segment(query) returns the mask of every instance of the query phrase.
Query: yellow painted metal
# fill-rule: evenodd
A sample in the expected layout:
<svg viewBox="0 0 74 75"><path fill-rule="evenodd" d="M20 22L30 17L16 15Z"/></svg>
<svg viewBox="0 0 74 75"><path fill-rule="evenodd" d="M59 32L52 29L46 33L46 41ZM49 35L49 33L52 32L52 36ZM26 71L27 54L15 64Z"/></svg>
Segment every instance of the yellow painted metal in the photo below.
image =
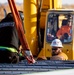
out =
<svg viewBox="0 0 74 75"><path fill-rule="evenodd" d="M63 49L62 49L64 53L66 53L68 57L68 60L74 60L74 39L72 39L72 42L70 43L63 44L64 47L63 47ZM45 45L44 46L45 46L45 55L46 55L46 57L51 57L51 52L52 52L51 47L50 45L51 43L46 42L46 36L44 40L44 43ZM74 21L72 26L72 38L74 38ZM63 18L62 16L61 18ZM45 36L47 35L45 34ZM47 13L48 14L48 13ZM46 20L47 21L47 20ZM47 23L47 22L46 23ZM60 25L60 24L59 24ZM46 32L45 32L46 33Z"/></svg>
<svg viewBox="0 0 74 75"><path fill-rule="evenodd" d="M26 33L25 34L28 42L31 50L33 54L33 55L37 55L38 51L37 38L37 31L36 33L37 30L36 29L37 25L36 27L37 17L37 5L36 7L37 3L36 4L37 0L24 0L24 25ZM57 6L56 6L58 2L58 1L62 1L60 0L43 0L42 9L52 9L54 5L54 8L57 8ZM50 51L49 44L45 44L44 42L45 49L44 46L40 54L41 57L43 53L44 57L45 56L51 55L50 56L52 55L48 53L50 52L47 51ZM44 29L45 28L45 24L46 18L45 19L46 15L47 10L46 12L42 12L41 14L40 23L40 27ZM49 47L49 50L48 49Z"/></svg>
<svg viewBox="0 0 74 75"><path fill-rule="evenodd" d="M44 49L43 47L37 58L37 60L40 59L47 60L45 53L46 55L45 51L45 47Z"/></svg>
<svg viewBox="0 0 74 75"><path fill-rule="evenodd" d="M54 9L58 9L62 8L62 0L43 0L42 4L42 8L43 10ZM45 27L45 23L46 19L45 21L46 17L47 11L43 12L41 12L40 25L40 26L43 30Z"/></svg>
<svg viewBox="0 0 74 75"><path fill-rule="evenodd" d="M62 0L58 0L57 3L56 9L57 7L57 9L62 8Z"/></svg>
<svg viewBox="0 0 74 75"><path fill-rule="evenodd" d="M62 0L49 0L50 2L50 6L51 8L49 9L57 9L62 8Z"/></svg>
<svg viewBox="0 0 74 75"><path fill-rule="evenodd" d="M72 42L72 54L73 56L72 57L74 61L74 20L73 22L72 33L73 36L72 39L73 37ZM73 12L73 14L74 14L74 13ZM74 16L73 17L74 19Z"/></svg>
<svg viewBox="0 0 74 75"><path fill-rule="evenodd" d="M49 0L49 9L52 9L52 5L53 7L52 2L53 4L52 0Z"/></svg>
<svg viewBox="0 0 74 75"><path fill-rule="evenodd" d="M50 44L46 43L45 44L45 53L46 57L51 57L51 52L52 52Z"/></svg>
<svg viewBox="0 0 74 75"><path fill-rule="evenodd" d="M24 0L24 25L26 33L25 34L28 42L31 50L34 56L35 55L37 54L37 34L36 30L37 32L36 28L37 16L36 18L37 11L36 4L36 0Z"/></svg>
<svg viewBox="0 0 74 75"><path fill-rule="evenodd" d="M60 1L61 4L62 3L61 0L48 0L43 0L42 8L43 10L54 9L61 8L62 6L60 3L61 6L60 8L59 5L57 5L58 3L58 1ZM51 48L49 44L49 43L46 42L46 37L44 39L44 46L40 53L38 57L41 58L39 57L44 57L42 58L47 57L51 57ZM47 11L43 12L41 12L40 25L40 26L43 30L44 28L45 30L46 31L46 30L45 21L47 24L46 20L47 21L46 19ZM46 32L45 33L45 37L46 36Z"/></svg>
<svg viewBox="0 0 74 75"><path fill-rule="evenodd" d="M46 15L46 12L41 12L40 24L40 28L45 29L45 25L46 17L45 19Z"/></svg>
<svg viewBox="0 0 74 75"><path fill-rule="evenodd" d="M37 34L36 30L37 32L36 28L37 16L37 5L36 7L37 3L36 4L37 0L24 0L24 17L25 17L24 21L24 25L26 33L25 32L26 36L26 37L28 41L30 48L33 54L33 55L37 55L38 51L37 38ZM55 9L62 8L62 0L43 0L42 9ZM70 60L74 60L74 39L73 40L72 43L68 44L62 44L64 45L63 52L64 52L68 55L69 59ZM44 46L41 51L38 57L42 57L40 58L44 57L43 58L47 57L51 57L51 48L50 44L46 42L46 38L44 38ZM40 24L40 28L45 29L46 16L47 12L46 14L47 10L46 12L41 12ZM74 38L74 34L73 35L73 39ZM74 30L73 29L73 33L74 33ZM74 26L73 28L74 29ZM46 34L45 35L46 37Z"/></svg>
<svg viewBox="0 0 74 75"><path fill-rule="evenodd" d="M74 60L74 39L73 40L71 43L63 44L64 47L63 47L63 49L62 49L64 53L66 53L69 59L69 60ZM45 45L44 46L45 46L45 55L46 55L46 57L51 57L51 52L52 52L50 44L51 45L51 43L46 42L46 37L45 37L45 39L44 39L44 43ZM63 18L63 16L59 18ZM74 30L72 29L73 32L74 33ZM46 32L45 32L45 36L46 36ZM72 34L74 38L74 34ZM46 21L48 20L46 19ZM48 14L48 13L47 13ZM48 15L47 16L48 16ZM47 22L46 22L47 23ZM60 25L60 24L59 24ZM45 30L46 31L46 30Z"/></svg>
<svg viewBox="0 0 74 75"><path fill-rule="evenodd" d="M73 60L73 52L72 47L72 43L67 43L69 44L63 44L64 48L63 46L63 52L67 54L69 60Z"/></svg>

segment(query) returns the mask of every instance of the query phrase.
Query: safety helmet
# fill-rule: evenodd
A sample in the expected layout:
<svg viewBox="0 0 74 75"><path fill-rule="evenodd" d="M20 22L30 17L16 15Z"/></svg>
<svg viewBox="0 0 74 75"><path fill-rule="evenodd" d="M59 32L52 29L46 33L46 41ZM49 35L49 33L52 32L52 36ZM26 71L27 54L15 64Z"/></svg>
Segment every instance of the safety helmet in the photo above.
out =
<svg viewBox="0 0 74 75"><path fill-rule="evenodd" d="M51 44L51 46L58 47L63 47L62 42L58 39L54 39Z"/></svg>

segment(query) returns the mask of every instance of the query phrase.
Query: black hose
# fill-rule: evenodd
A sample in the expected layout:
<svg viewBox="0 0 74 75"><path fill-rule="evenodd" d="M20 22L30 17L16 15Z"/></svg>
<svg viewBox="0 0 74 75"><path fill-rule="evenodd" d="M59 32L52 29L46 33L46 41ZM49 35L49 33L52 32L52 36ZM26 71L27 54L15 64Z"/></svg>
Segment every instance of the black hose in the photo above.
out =
<svg viewBox="0 0 74 75"><path fill-rule="evenodd" d="M39 53L41 50L42 45L41 40L41 36L40 27L40 23L41 11L42 0L38 0L38 4L37 13L37 29L38 41Z"/></svg>

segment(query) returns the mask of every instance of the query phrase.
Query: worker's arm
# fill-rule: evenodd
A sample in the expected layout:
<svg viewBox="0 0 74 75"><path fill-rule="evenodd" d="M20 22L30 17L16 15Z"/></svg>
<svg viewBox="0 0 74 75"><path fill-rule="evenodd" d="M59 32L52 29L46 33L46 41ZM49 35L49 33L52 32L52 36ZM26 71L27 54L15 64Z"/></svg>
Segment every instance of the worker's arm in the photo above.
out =
<svg viewBox="0 0 74 75"><path fill-rule="evenodd" d="M56 36L59 38L61 38L62 34L62 28L60 28L57 32Z"/></svg>

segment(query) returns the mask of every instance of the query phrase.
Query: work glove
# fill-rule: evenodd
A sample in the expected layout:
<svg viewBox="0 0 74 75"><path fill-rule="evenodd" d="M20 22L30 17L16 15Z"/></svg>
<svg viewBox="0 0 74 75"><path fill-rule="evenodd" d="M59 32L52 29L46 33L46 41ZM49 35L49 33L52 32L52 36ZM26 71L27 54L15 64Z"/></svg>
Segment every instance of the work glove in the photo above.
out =
<svg viewBox="0 0 74 75"><path fill-rule="evenodd" d="M37 62L34 60L36 59L34 59L32 54L30 50L25 50L25 54L24 54L26 58L27 59L29 64Z"/></svg>

